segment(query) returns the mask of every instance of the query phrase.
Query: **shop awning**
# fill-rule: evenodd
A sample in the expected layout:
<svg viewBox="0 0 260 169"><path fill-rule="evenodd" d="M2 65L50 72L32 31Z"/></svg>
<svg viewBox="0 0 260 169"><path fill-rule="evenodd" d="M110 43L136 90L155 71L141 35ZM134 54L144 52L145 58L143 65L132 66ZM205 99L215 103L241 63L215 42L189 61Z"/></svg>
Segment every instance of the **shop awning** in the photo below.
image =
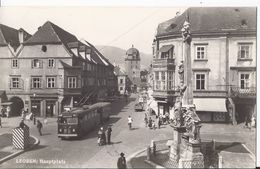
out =
<svg viewBox="0 0 260 169"><path fill-rule="evenodd" d="M172 47L173 49L173 45L164 45L166 46L162 46L159 50L159 52L168 52Z"/></svg>
<svg viewBox="0 0 260 169"><path fill-rule="evenodd" d="M4 102L0 104L3 106L8 106L12 104L14 102Z"/></svg>
<svg viewBox="0 0 260 169"><path fill-rule="evenodd" d="M157 102L154 100L149 100L147 104L147 108L149 109L149 108L153 110L157 115L158 113L158 109Z"/></svg>
<svg viewBox="0 0 260 169"><path fill-rule="evenodd" d="M227 99L223 98L194 98L193 101L196 107L196 111L200 111L215 112L227 112L225 100Z"/></svg>

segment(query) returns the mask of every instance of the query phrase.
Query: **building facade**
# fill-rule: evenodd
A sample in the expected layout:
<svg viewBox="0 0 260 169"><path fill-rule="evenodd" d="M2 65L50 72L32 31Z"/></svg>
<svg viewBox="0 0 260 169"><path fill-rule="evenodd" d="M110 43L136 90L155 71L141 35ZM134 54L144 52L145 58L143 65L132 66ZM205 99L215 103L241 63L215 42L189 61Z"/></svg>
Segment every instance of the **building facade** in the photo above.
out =
<svg viewBox="0 0 260 169"><path fill-rule="evenodd" d="M153 43L154 57L153 61L154 83L154 98L159 101L158 106L159 113L164 113L169 111L174 104L176 96L178 93L176 89L179 83L178 67L184 59L183 56L183 41L181 35L181 31L184 21L188 21L191 26L191 33L192 39L190 52L192 61L191 65L193 75L192 80L194 102L197 111L202 121L225 122L243 122L247 115L255 112L256 88L256 8L224 8L207 7L201 8L189 8L181 15L162 23L158 25L157 34Z"/></svg>
<svg viewBox="0 0 260 169"><path fill-rule="evenodd" d="M11 109L12 115L19 115L22 108L28 109L29 112L33 112L38 116L55 116L59 114L67 107L79 106L91 102L96 102L99 97L105 97L110 92L116 89L113 72L113 65L102 55L98 52L94 46L87 42L80 41L73 35L54 24L48 21L43 26L39 27L37 32L32 36L27 39L23 37L29 33L20 34L20 31L10 28L18 38L14 39L19 46L16 50L8 45L8 43L1 45L0 50L5 52L0 52L1 66L0 71L3 72L1 76L4 80L0 82L0 89L5 90L10 101L13 102ZM3 35L8 37L8 31L2 32Z"/></svg>
<svg viewBox="0 0 260 169"><path fill-rule="evenodd" d="M130 80L126 74L123 70L121 70L119 66L115 66L114 70L115 72L116 77L117 77L118 92L121 96L122 95L129 92L131 87L131 83Z"/></svg>
<svg viewBox="0 0 260 169"><path fill-rule="evenodd" d="M125 63L126 73L130 80L132 84L131 90L134 92L136 92L140 87L141 80L140 77L140 54L138 50L132 46L132 48L128 49L126 53Z"/></svg>

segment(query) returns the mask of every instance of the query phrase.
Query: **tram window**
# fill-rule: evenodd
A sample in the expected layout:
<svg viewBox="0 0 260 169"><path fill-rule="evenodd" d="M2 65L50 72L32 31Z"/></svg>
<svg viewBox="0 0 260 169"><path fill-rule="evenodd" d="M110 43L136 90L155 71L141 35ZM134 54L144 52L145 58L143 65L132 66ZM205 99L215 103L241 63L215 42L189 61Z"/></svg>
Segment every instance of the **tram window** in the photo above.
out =
<svg viewBox="0 0 260 169"><path fill-rule="evenodd" d="M78 122L78 118L72 117L74 118L67 118L67 123L70 124L77 124Z"/></svg>
<svg viewBox="0 0 260 169"><path fill-rule="evenodd" d="M67 123L67 119L62 117L60 117L59 119L58 117L58 122L61 123Z"/></svg>

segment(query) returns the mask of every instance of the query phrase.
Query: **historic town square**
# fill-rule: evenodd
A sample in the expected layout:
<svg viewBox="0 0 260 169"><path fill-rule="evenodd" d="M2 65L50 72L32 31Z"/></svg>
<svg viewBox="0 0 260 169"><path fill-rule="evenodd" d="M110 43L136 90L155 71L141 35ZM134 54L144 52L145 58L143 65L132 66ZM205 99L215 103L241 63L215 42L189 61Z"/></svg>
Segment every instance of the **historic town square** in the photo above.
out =
<svg viewBox="0 0 260 169"><path fill-rule="evenodd" d="M256 99L257 7L150 7L33 7L19 6L4 7L0 8L0 160L0 168L147 168L256 168Z"/></svg>

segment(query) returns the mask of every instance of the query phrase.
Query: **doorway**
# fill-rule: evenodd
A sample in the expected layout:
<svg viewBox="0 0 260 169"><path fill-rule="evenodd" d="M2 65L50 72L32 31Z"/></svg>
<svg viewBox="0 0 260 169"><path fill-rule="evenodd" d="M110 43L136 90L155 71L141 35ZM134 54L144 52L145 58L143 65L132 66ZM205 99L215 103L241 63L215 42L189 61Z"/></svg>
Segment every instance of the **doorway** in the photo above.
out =
<svg viewBox="0 0 260 169"><path fill-rule="evenodd" d="M31 100L31 112L37 117L41 116L41 105L40 100Z"/></svg>
<svg viewBox="0 0 260 169"><path fill-rule="evenodd" d="M55 101L46 101L46 117L53 117L55 113Z"/></svg>

